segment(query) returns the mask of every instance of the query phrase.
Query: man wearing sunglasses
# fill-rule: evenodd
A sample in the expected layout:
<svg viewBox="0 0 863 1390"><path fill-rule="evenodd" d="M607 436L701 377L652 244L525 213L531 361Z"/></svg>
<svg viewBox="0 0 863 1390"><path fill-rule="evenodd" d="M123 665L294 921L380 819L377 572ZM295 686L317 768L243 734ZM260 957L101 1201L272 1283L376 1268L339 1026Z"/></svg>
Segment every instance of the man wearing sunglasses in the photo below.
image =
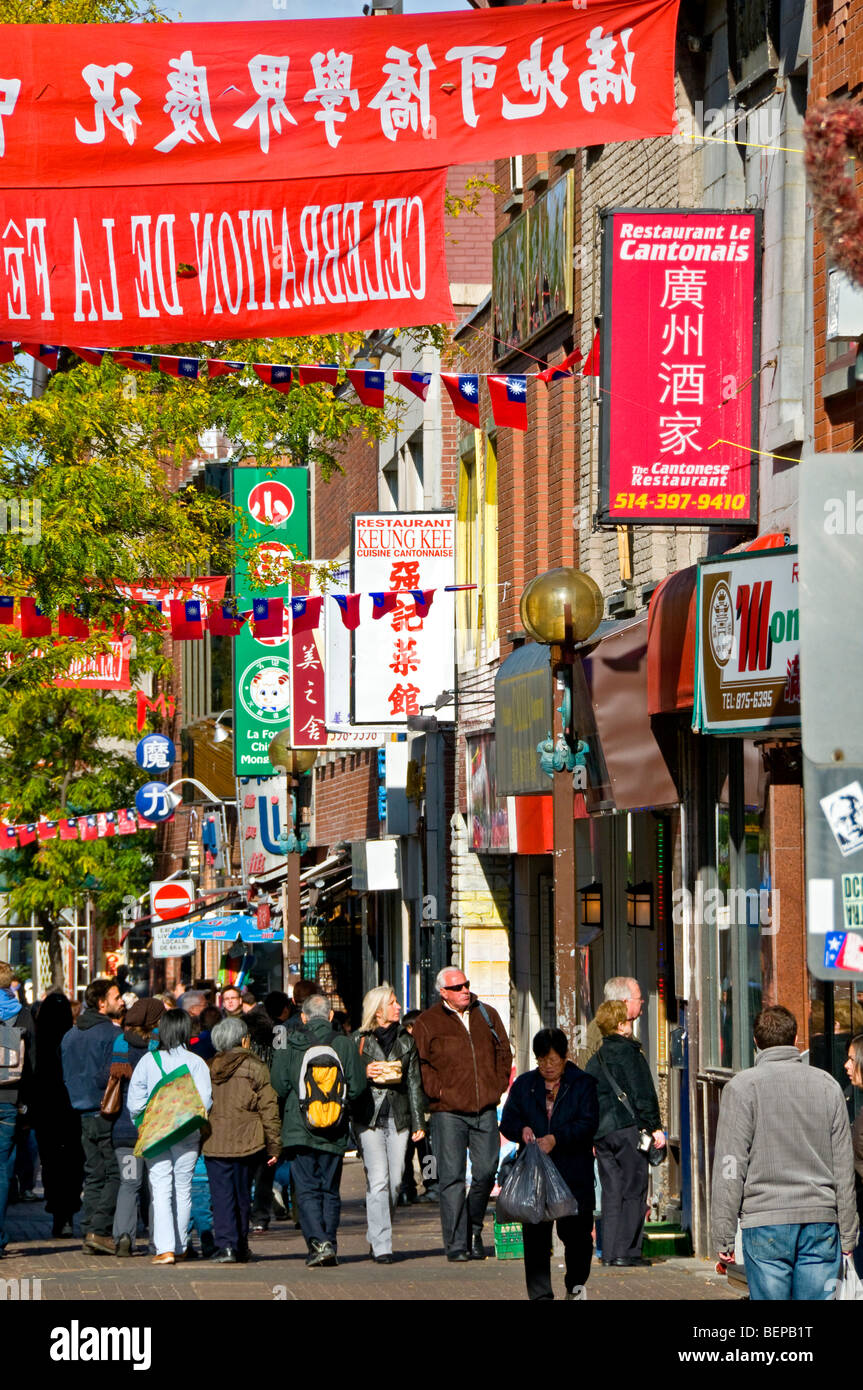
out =
<svg viewBox="0 0 863 1390"><path fill-rule="evenodd" d="M460 968L448 966L438 974L435 984L441 1000L415 1019L414 1033L422 1068L423 1086L430 1103L432 1148L437 1163L442 1231L448 1261L455 1262L487 1258L482 1239L482 1227L499 1160L500 1144L496 1111L500 1097L509 1085L512 1062L509 1040L499 1015L470 992L470 982ZM465 1191L467 1153L471 1159L471 1188L468 1196Z"/></svg>

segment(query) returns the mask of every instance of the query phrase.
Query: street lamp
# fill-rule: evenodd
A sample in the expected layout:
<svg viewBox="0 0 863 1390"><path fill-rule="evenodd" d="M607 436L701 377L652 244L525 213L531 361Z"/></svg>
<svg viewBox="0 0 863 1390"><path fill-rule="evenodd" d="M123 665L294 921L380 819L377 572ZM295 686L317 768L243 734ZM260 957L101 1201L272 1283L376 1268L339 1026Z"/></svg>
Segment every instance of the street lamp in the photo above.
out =
<svg viewBox="0 0 863 1390"><path fill-rule="evenodd" d="M284 839L286 850L286 874L283 886L282 914L283 920L283 983L287 984L289 965L289 940L300 939L301 908L300 859L306 843L300 833L299 799L292 789L292 784L298 784L300 778L310 773L317 759L317 751L310 749L296 749L291 746L289 730L283 730L269 743L268 754L272 766L285 769L289 781L288 796L288 809L291 825Z"/></svg>
<svg viewBox="0 0 863 1390"><path fill-rule="evenodd" d="M633 885L627 885L627 925L632 928L653 929L653 884L649 881L645 880Z"/></svg>
<svg viewBox="0 0 863 1390"><path fill-rule="evenodd" d="M234 711L230 708L223 711L217 716L213 730L212 741L215 744L220 744L232 737L232 731L222 725L221 721L228 715L232 715Z"/></svg>
<svg viewBox="0 0 863 1390"><path fill-rule="evenodd" d="M520 598L520 616L525 630L537 642L549 646L552 676L562 675L565 691L560 732L571 753L579 752L578 737L572 727L572 672L575 642L585 641L594 633L602 618L604 605L601 590L587 574L573 568L561 567L541 574L529 582ZM599 900L600 921L578 924L576 914L577 864L572 772L564 759L555 759L551 765L553 784L553 836L554 852L555 952L559 1026L571 1038L576 1037L579 976L577 946L593 939L601 929L601 896Z"/></svg>

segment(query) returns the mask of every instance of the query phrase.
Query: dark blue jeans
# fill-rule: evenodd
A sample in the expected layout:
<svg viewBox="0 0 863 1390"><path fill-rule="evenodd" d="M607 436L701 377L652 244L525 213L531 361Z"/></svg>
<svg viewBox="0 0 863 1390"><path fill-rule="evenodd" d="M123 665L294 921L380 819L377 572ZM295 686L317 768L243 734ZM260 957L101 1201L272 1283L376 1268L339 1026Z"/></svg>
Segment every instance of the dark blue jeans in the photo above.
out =
<svg viewBox="0 0 863 1390"><path fill-rule="evenodd" d="M252 1178L256 1167L260 1160L260 1153L237 1158L206 1157L206 1166L213 1212L213 1231L215 1242L219 1249L242 1249L247 1245L251 1204Z"/></svg>
<svg viewBox="0 0 863 1390"><path fill-rule="evenodd" d="M344 1156L324 1152L306 1147L290 1149L289 1154L300 1223L303 1235L310 1247L313 1240L319 1243L328 1242L336 1249L338 1227L341 1211L340 1186Z"/></svg>
<svg viewBox="0 0 863 1390"><path fill-rule="evenodd" d="M7 1242L6 1219L9 1191L15 1166L16 1146L17 1105L3 1101L0 1105L0 1251L4 1250Z"/></svg>
<svg viewBox="0 0 863 1390"><path fill-rule="evenodd" d="M833 1298L841 1260L841 1253L838 1226L832 1222L745 1227L742 1232L743 1253L750 1297L754 1301L826 1301Z"/></svg>

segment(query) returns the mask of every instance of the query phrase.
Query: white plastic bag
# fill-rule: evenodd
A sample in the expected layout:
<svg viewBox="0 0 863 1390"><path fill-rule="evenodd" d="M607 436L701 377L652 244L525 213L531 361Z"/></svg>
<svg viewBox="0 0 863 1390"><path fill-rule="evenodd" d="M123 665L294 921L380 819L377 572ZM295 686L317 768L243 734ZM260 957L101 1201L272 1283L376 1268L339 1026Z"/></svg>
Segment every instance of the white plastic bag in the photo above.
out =
<svg viewBox="0 0 863 1390"><path fill-rule="evenodd" d="M852 1256L843 1255L836 1291L836 1301L863 1301L863 1283L856 1272Z"/></svg>

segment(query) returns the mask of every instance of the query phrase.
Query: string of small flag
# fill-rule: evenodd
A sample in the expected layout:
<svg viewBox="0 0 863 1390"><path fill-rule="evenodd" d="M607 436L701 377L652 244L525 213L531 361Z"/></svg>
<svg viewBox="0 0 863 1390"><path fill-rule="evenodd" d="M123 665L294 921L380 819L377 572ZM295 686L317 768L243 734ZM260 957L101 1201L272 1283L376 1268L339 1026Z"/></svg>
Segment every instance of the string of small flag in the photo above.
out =
<svg viewBox="0 0 863 1390"><path fill-rule="evenodd" d="M197 381L204 366L209 380L240 374L249 368L262 383L286 395L296 388L320 384L337 387L342 369L336 364L292 365L261 364L214 358L183 357L145 352L70 346L66 350L95 366L109 355L117 365L133 371L166 373L177 379ZM479 429L480 425L480 381L485 379L495 426L526 431L528 427L527 392L529 380L541 381L548 387L555 381L575 377L574 369L584 358L577 348L565 356L560 364L530 373L437 372L458 417ZM397 370L387 372L362 368L344 368L344 376L364 406L383 410L388 379L425 402L431 383L433 373ZM14 361L16 350L28 354L52 371L57 371L61 347L55 344L0 342L0 364ZM580 375L591 376L599 374L599 346L597 334Z"/></svg>
<svg viewBox="0 0 863 1390"><path fill-rule="evenodd" d="M251 610L238 612L229 603L192 597L146 600L147 605L163 616L166 608L172 640L201 640L207 630L214 636L236 636L248 621L255 639L283 638L318 629L322 621L324 596L291 598L253 598ZM54 636L54 620L30 597L0 596L0 626L17 626L24 638L33 639ZM370 619L378 620L391 613L402 611L406 619L427 617L437 591L433 589L370 592ZM359 627L362 620L361 600L366 596L360 593L327 595L335 604L343 624L350 632ZM61 609L57 616L57 637L88 640L91 624L79 613ZM476 584L445 586L444 592L458 592L476 589ZM119 627L118 619L115 623L115 636Z"/></svg>
<svg viewBox="0 0 863 1390"><path fill-rule="evenodd" d="M157 824L165 824L164 820L158 823L148 820L135 810L125 808L120 810L69 817L57 820L40 819L36 822L25 824L15 824L0 820L0 851L6 851L36 843L42 843L58 838L65 841L87 841L118 836L134 835L142 831L157 828Z"/></svg>

